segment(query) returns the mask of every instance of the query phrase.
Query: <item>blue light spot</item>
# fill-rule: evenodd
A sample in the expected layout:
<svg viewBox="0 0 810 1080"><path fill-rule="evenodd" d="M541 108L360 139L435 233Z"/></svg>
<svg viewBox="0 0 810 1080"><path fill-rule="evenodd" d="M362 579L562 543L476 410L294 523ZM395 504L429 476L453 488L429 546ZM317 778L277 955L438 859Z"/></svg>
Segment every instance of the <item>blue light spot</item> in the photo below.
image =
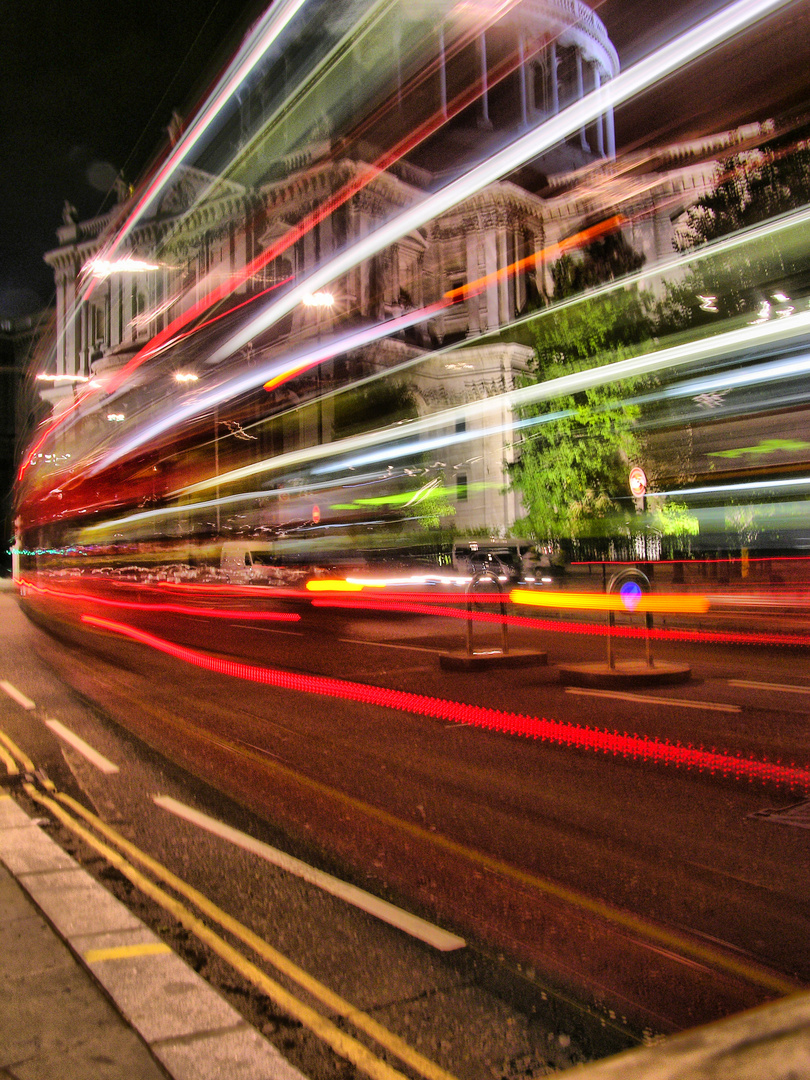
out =
<svg viewBox="0 0 810 1080"><path fill-rule="evenodd" d="M620 595L625 608L629 611L634 611L637 607L642 597L642 591L640 585L633 581L628 581L621 586L620 591Z"/></svg>

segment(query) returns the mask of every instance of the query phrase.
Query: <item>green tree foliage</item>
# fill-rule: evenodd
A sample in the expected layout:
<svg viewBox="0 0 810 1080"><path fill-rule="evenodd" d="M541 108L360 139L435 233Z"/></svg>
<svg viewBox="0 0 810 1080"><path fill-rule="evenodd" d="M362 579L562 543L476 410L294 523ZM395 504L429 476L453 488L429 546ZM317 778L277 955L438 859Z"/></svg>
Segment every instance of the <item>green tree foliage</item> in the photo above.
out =
<svg viewBox="0 0 810 1080"><path fill-rule="evenodd" d="M644 262L644 257L629 245L620 230L595 241L587 247L583 255L579 257L567 254L558 259L551 271L555 300L562 299L608 281L614 280L640 269Z"/></svg>
<svg viewBox="0 0 810 1080"><path fill-rule="evenodd" d="M718 166L715 185L712 190L700 198L687 214L687 219L677 244L678 250L690 250L702 244L736 232L786 212L800 208L810 202L810 148L805 144L794 146L773 143L763 148L732 156Z"/></svg>
<svg viewBox="0 0 810 1080"><path fill-rule="evenodd" d="M779 317L799 297L810 293L810 229L795 227L695 261L678 282L668 284L664 301L631 287L541 313L534 322L535 348L531 381L544 381L586 368L613 362L653 348L657 339L734 319ZM638 520L628 499L627 475L630 464L644 459L637 423L639 408L626 404L627 398L649 387L638 380L591 389L523 410L522 419L538 421L524 428L512 472L513 485L521 492L527 516L514 527L543 542L579 537L628 535ZM677 246L684 254L810 203L810 143L782 140L729 158L718 167L715 185L688 211ZM644 259L617 233L594 243L582 254L563 256L552 269L555 302L639 269ZM654 505L649 522L664 536L689 537L697 525L683 508Z"/></svg>
<svg viewBox="0 0 810 1080"><path fill-rule="evenodd" d="M640 458L639 438L632 428L639 408L625 403L623 397L641 389L641 380L599 386L523 409L522 418L539 421L526 427L512 469L512 480L522 497L527 516L514 527L527 532L540 542L587 536L626 534L631 526L633 509L628 500L627 478L630 464ZM617 361L644 350L653 333L653 301L650 295L630 287L540 316L535 325L535 356L532 364L532 381L547 381L576 371Z"/></svg>
<svg viewBox="0 0 810 1080"><path fill-rule="evenodd" d="M652 529L663 537L682 539L699 534L699 522L690 512L688 507L685 503L652 496L649 500L650 524Z"/></svg>
<svg viewBox="0 0 810 1080"><path fill-rule="evenodd" d="M793 297L806 293L810 284L810 256L805 228L760 239L730 252L696 262L681 281L669 285L661 312L660 333L714 324L723 319L760 314L765 318L778 311L779 296ZM688 211L675 246L683 254L810 204L810 146L804 141L797 145L776 140L762 148L731 156L717 167L715 185Z"/></svg>

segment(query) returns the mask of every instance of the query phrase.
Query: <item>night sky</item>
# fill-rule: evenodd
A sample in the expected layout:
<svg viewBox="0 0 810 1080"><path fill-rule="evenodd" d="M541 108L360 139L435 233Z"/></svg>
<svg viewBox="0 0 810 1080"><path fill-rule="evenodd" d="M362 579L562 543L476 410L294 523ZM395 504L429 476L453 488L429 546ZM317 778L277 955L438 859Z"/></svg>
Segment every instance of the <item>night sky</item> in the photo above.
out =
<svg viewBox="0 0 810 1080"><path fill-rule="evenodd" d="M62 222L62 206L67 198L85 218L111 206L110 186L119 170L132 182L160 148L174 108L183 115L231 53L262 4L245 0L139 0L138 4L101 0L11 0L2 4L3 30L0 39L0 130L4 152L0 196L0 317L25 313L49 301L53 288L52 271L42 262L43 253L56 246L55 231Z"/></svg>
<svg viewBox="0 0 810 1080"><path fill-rule="evenodd" d="M92 216L111 206L110 187L120 169L133 182L165 142L165 129L175 108L184 116L235 49L244 31L264 8L259 0L142 0L136 5L97 0L28 0L3 3L3 33L0 39L0 113L4 160L0 198L0 317L28 313L51 299L53 276L41 257L54 246L66 198L76 207L81 218ZM668 86L623 121L663 140L710 129L720 116L736 123L759 116L767 105L760 98L775 81L773 68L784 68L786 45L796 46L796 26L788 42L782 33L771 33L767 54L754 66L748 46L738 49L739 79L719 70L715 85L703 83L697 96L690 76ZM625 66L705 13L722 5L722 0L606 0L594 6L602 18ZM795 64L795 94L804 93L808 57ZM806 4L792 10L802 10L802 39L808 42ZM758 76L762 86L743 87L742 72L748 81Z"/></svg>

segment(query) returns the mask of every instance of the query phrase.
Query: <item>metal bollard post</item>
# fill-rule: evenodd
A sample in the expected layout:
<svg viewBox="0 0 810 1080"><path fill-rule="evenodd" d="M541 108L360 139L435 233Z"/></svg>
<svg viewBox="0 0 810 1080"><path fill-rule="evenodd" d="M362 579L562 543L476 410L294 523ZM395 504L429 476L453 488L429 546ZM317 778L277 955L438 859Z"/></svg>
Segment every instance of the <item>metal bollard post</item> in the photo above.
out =
<svg viewBox="0 0 810 1080"><path fill-rule="evenodd" d="M509 651L508 640L508 629L505 621L506 613L506 604L501 583L493 570L485 569L475 573L466 589L467 598L467 610L470 617L467 619L466 649L468 657L474 655L473 643L472 594L475 587L484 578L494 581L500 595L500 605L502 618L501 627L501 650L503 655L507 655Z"/></svg>

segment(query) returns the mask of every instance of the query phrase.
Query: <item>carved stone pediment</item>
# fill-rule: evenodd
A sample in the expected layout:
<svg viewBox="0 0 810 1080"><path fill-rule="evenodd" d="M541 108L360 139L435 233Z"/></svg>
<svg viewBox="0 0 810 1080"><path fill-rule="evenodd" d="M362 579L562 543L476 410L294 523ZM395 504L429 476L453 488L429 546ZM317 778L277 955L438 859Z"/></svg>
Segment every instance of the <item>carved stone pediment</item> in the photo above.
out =
<svg viewBox="0 0 810 1080"><path fill-rule="evenodd" d="M245 194L245 190L241 185L212 175L191 166L181 166L174 181L157 203L155 217L176 217L184 215L201 204L227 198L239 198Z"/></svg>

